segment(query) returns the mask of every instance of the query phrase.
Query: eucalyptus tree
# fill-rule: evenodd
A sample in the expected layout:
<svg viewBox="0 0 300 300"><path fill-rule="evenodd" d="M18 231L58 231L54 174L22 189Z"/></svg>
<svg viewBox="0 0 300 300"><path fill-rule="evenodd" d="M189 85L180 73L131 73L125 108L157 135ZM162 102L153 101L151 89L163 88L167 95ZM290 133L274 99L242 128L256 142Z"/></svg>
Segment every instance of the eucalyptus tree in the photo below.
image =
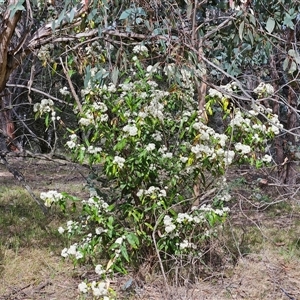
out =
<svg viewBox="0 0 300 300"><path fill-rule="evenodd" d="M234 81L239 89L229 96L233 106L240 106L248 110L255 101L263 102L272 108L274 113L278 114L285 125L285 129L276 141L274 159L280 167L281 180L296 180L292 172L294 159L297 155L297 105L298 83L297 77L299 60L297 28L299 17L299 4L295 1L251 1L247 0L235 1L207 0L201 1L145 0L61 1L44 1L12 0L1 2L0 90L1 94L1 133L12 149L21 148L14 134L16 128L14 121L19 118L19 125L32 135L37 134L20 119L20 114L25 108L24 104L33 105L36 100L32 95L47 94L46 98L64 102L63 96L58 96L57 90L63 88L62 82L55 84L52 90L47 86L47 81L37 84L38 76L43 68L49 69L48 74L63 77L63 82L70 91L70 97L80 113L83 99L80 92L91 76L97 76L103 84L110 77L117 84L122 73L130 68L130 59L134 45L143 44L150 50L143 62L162 65L172 63L178 67L183 66L193 72L197 100L204 119L210 119L206 99L208 87L217 88L222 91L221 86ZM275 91L272 97L266 99L252 92L261 81L273 84ZM93 74L93 67L98 67L98 72ZM180 75L176 79L180 85Z"/></svg>

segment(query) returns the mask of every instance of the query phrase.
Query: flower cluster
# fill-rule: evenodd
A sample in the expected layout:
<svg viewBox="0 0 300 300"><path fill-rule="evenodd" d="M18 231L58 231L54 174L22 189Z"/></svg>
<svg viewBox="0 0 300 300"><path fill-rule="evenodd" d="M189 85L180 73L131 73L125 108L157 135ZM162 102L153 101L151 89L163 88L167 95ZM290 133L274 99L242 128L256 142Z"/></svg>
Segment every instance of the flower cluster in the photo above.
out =
<svg viewBox="0 0 300 300"><path fill-rule="evenodd" d="M42 98L41 103L35 103L33 109L33 111L40 114L41 115L45 114L43 113L48 113L54 111L54 102L50 99L43 99Z"/></svg>
<svg viewBox="0 0 300 300"><path fill-rule="evenodd" d="M123 131L129 135L130 136L136 136L138 132L138 131L137 127L133 124L129 124L123 127Z"/></svg>
<svg viewBox="0 0 300 300"><path fill-rule="evenodd" d="M111 298L108 296L109 292L109 283L108 281L104 282L99 282L93 281L90 283L81 282L78 286L78 288L80 292L85 294L91 291L94 297L102 297L101 299L105 300L109 300Z"/></svg>
<svg viewBox="0 0 300 300"><path fill-rule="evenodd" d="M85 205L89 206L90 208L94 208L99 212L107 212L108 210L108 205L103 199L96 195L92 195L88 200L82 200L82 203Z"/></svg>
<svg viewBox="0 0 300 300"><path fill-rule="evenodd" d="M61 256L65 258L66 258L71 255L75 257L77 260L83 258L83 255L81 251L79 250L78 249L78 244L76 243L74 244L73 244L68 248L64 248L61 253Z"/></svg>
<svg viewBox="0 0 300 300"><path fill-rule="evenodd" d="M64 87L59 90L59 91L63 96L67 96L70 95L70 90L69 92L67 87Z"/></svg>
<svg viewBox="0 0 300 300"><path fill-rule="evenodd" d="M51 190L47 192L43 192L40 194L40 198L44 201L46 207L51 207L52 204L58 202L63 199L63 198L62 194L54 190Z"/></svg>
<svg viewBox="0 0 300 300"><path fill-rule="evenodd" d="M121 169L123 168L125 163L125 159L124 158L119 156L115 156L113 160L113 164L115 164Z"/></svg>
<svg viewBox="0 0 300 300"><path fill-rule="evenodd" d="M193 207L190 212L183 213L179 213L175 216L165 215L163 221L165 234L162 237L171 240L177 241L176 244L178 248L178 253L183 252L189 252L198 248L195 242L197 239L195 235L197 231L195 228L201 229L203 236L209 237L211 232L210 226L212 229L214 225L218 223L218 222L222 222L222 219L227 216L230 210L228 207L213 208L211 204L204 204L199 207ZM189 236L187 233L191 231L194 231L194 236ZM186 238L189 237L189 240Z"/></svg>
<svg viewBox="0 0 300 300"><path fill-rule="evenodd" d="M206 125L198 119L193 125L192 127L196 130L198 139L196 143L191 147L191 151L194 155L197 160L207 158L211 161L215 161L220 163L220 162L227 166L232 163L235 155L235 152L231 150L224 150L224 148L228 139L228 135L218 133L212 128Z"/></svg>
<svg viewBox="0 0 300 300"><path fill-rule="evenodd" d="M37 54L37 57L43 62L43 66L46 66L46 63L51 61L51 52L54 48L54 44L48 44L41 46Z"/></svg>
<svg viewBox="0 0 300 300"><path fill-rule="evenodd" d="M266 97L271 95L274 94L274 87L270 84L262 82L254 89L254 93L256 93L259 97L260 98Z"/></svg>
<svg viewBox="0 0 300 300"><path fill-rule="evenodd" d="M135 46L134 45L133 52L133 53L137 54L144 53L142 54L148 53L148 48L145 46L140 44Z"/></svg>
<svg viewBox="0 0 300 300"><path fill-rule="evenodd" d="M152 198L162 198L166 197L167 194L165 189L160 189L159 187L151 186L146 190L144 189L140 189L137 193L137 195L140 199L141 197L150 196Z"/></svg>
<svg viewBox="0 0 300 300"><path fill-rule="evenodd" d="M76 147L77 145L76 140L77 142L77 135L75 134L71 134L70 136L70 140L66 142L66 146L67 145L69 149L72 149Z"/></svg>

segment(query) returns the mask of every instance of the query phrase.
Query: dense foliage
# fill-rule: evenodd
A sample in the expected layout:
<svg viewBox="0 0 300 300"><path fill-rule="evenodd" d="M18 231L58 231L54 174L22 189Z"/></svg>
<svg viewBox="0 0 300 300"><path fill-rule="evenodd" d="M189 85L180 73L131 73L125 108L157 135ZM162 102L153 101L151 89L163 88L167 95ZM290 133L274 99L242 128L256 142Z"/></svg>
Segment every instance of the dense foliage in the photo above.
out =
<svg viewBox="0 0 300 300"><path fill-rule="evenodd" d="M276 163L281 181L292 183L296 181L295 167L298 152L298 93L299 53L298 49L299 5L296 1L251 1L247 0L233 1L118 0L88 1L11 1L0 1L2 28L0 45L1 139L5 141L10 150L29 150L49 152L53 155L64 146L76 162L89 164L92 172L88 182L90 198L81 200L57 191L46 191L40 195L48 207L57 202L65 211L67 201L79 202L78 208L82 208L81 219L69 221L59 232L66 232L74 243L61 252L64 257L74 257L76 262L92 262L100 279L105 280L114 272L125 272L131 267L138 268L150 257L159 262L162 273L170 266L166 262L191 255L201 261L206 242L215 232L215 226L221 224L228 212L229 187L226 183L226 172L229 165L247 163L260 167L268 163ZM92 290L95 296L108 297L107 283L80 284L82 292Z"/></svg>

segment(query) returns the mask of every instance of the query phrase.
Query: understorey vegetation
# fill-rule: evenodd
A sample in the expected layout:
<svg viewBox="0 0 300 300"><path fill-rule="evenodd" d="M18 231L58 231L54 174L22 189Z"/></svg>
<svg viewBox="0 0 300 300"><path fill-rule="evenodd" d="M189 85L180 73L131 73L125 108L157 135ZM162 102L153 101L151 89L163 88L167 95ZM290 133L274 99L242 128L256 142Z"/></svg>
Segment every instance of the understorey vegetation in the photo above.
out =
<svg viewBox="0 0 300 300"><path fill-rule="evenodd" d="M235 200L232 191L234 187L229 175L232 168L269 168L274 178L284 185L296 186L299 151L298 81L299 63L298 41L300 16L299 5L294 1L162 1L158 0L106 1L11 1L0 1L2 30L0 34L0 92L1 96L0 131L1 160L5 161L8 152L37 157L40 153L51 159L61 158L87 166L89 173L85 183L90 197L82 198L60 190L41 188L40 198L49 211L58 206L67 217L71 211L73 218L59 225L58 231L68 242L61 252L62 257L73 261L75 265L89 265L95 272L93 279L83 278L78 287L83 299L90 296L99 299L114 299L118 296L109 281L116 275L138 272L147 267L162 274L166 288L178 263L188 266L179 271L184 275L189 265L197 266L194 276L200 276L211 240L221 234ZM266 184L262 178L259 183Z"/></svg>

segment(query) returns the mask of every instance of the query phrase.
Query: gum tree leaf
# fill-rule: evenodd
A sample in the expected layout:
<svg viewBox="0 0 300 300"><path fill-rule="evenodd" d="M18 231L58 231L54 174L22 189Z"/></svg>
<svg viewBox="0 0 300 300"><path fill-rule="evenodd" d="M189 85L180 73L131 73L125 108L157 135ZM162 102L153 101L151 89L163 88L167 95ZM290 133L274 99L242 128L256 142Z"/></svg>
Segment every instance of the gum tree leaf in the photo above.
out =
<svg viewBox="0 0 300 300"><path fill-rule="evenodd" d="M272 33L275 27L275 20L271 17L269 17L266 24L266 28L269 33Z"/></svg>

